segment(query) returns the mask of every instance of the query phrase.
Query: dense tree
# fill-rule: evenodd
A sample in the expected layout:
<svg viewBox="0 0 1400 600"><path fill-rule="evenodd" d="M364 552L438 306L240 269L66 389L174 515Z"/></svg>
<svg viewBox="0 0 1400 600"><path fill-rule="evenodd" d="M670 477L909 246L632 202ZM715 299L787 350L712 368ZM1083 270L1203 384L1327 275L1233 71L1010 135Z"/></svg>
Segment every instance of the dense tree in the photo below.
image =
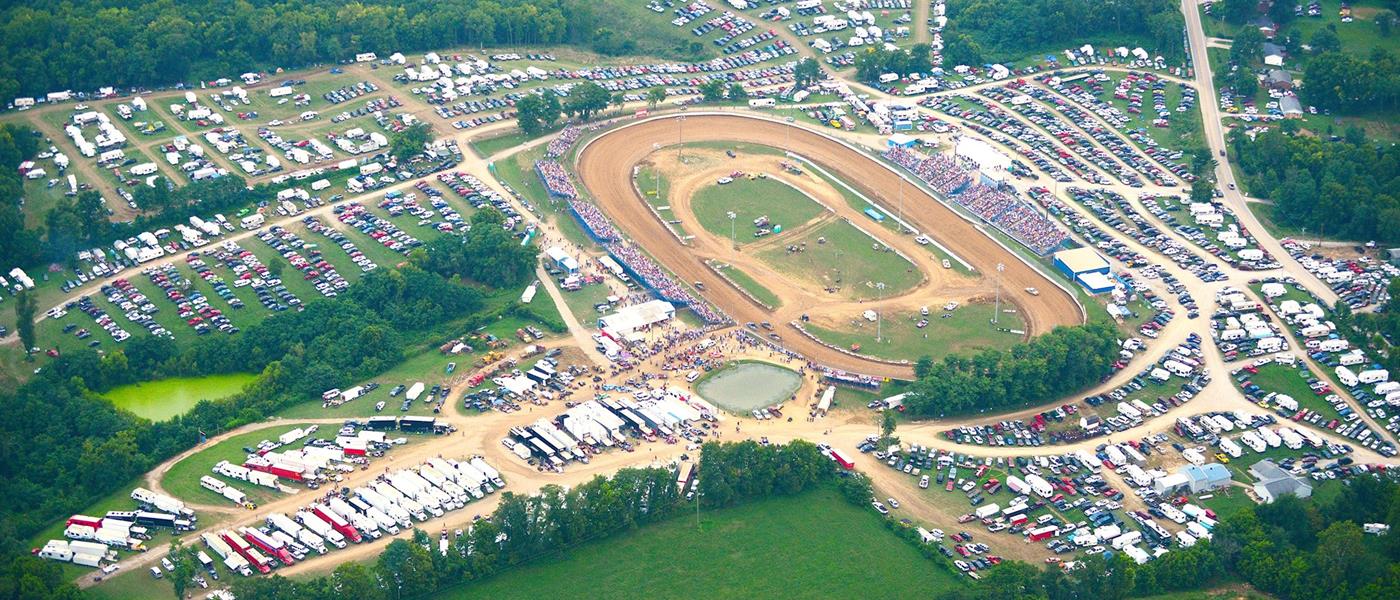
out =
<svg viewBox="0 0 1400 600"><path fill-rule="evenodd" d="M724 98L725 86L722 80L712 80L699 85L699 90L704 101L713 103L722 101Z"/></svg>
<svg viewBox="0 0 1400 600"><path fill-rule="evenodd" d="M1330 25L1319 29L1308 39L1308 44L1311 50L1315 54L1322 54L1341 50L1341 42L1339 37L1335 30Z"/></svg>
<svg viewBox="0 0 1400 600"><path fill-rule="evenodd" d="M537 252L533 244L523 245L503 228L504 216L493 208L475 212L469 219L469 230L460 238L448 236L429 242L425 269L447 277L459 276L465 279L494 287L506 287L522 284L533 274Z"/></svg>
<svg viewBox="0 0 1400 600"><path fill-rule="evenodd" d="M1085 31L1109 38L1120 35L1125 41L1144 36L1160 45L1149 51L1174 59L1185 56L1181 32L1184 26L1179 3L1172 0L1121 0L1107 3L1072 0L951 0L947 4L947 14L950 25L943 33L945 65L981 65L984 60L1001 62L1020 59L1029 54L1052 48L1076 47L1084 42ZM975 42L977 51L972 52L968 41ZM1226 0L1247 2L1252 8L1254 0ZM965 34L970 40L959 39Z"/></svg>
<svg viewBox="0 0 1400 600"><path fill-rule="evenodd" d="M905 403L908 414L920 416L938 416L1003 409L1033 404L1066 395L1098 381L1109 373L1118 351L1117 330L1109 324L1096 323L1079 327L1063 327L1006 350L985 350L971 356L949 356L933 366L927 374L911 385Z"/></svg>
<svg viewBox="0 0 1400 600"><path fill-rule="evenodd" d="M1326 52L1311 59L1305 68L1304 80L1307 84L1302 89L1303 99L1320 108L1349 113L1400 108L1400 59L1387 52L1379 51L1367 59L1340 52Z"/></svg>
<svg viewBox="0 0 1400 600"><path fill-rule="evenodd" d="M951 65L980 65L984 63L984 53L981 45L969 35L959 31L951 23L944 31L945 46L943 51L944 63Z"/></svg>
<svg viewBox="0 0 1400 600"><path fill-rule="evenodd" d="M856 61L857 78L862 81L876 82L881 74L894 73L902 77L915 73L926 75L932 70L930 47L926 44L918 44L908 50L899 49L891 50L871 47L857 54Z"/></svg>
<svg viewBox="0 0 1400 600"><path fill-rule="evenodd" d="M656 86L648 90L646 95L648 107L654 109L661 103L665 101L666 97L666 89L662 86Z"/></svg>
<svg viewBox="0 0 1400 600"><path fill-rule="evenodd" d="M390 137L390 154L400 161L405 161L413 157L424 153L427 145L433 141L433 128L426 123L420 121L408 127L393 133Z"/></svg>
<svg viewBox="0 0 1400 600"><path fill-rule="evenodd" d="M22 290L15 295L15 309L17 334L26 353L29 354L36 345L35 319L37 310L37 300L31 290Z"/></svg>
<svg viewBox="0 0 1400 600"><path fill-rule="evenodd" d="M1311 234L1390 243L1400 241L1400 147L1347 141L1329 142L1313 136L1289 135L1279 131L1267 131L1250 140L1241 134L1232 134L1230 141L1244 179L1252 193L1274 200L1273 218L1282 225L1297 229L1305 228Z"/></svg>
<svg viewBox="0 0 1400 600"><path fill-rule="evenodd" d="M739 101L743 101L747 99L749 94L740 83L732 83L728 86L726 96L732 102Z"/></svg>
<svg viewBox="0 0 1400 600"><path fill-rule="evenodd" d="M1249 65L1262 58L1262 51L1265 38L1258 28L1246 25L1240 29L1231 42L1230 55L1231 61L1242 66Z"/></svg>
<svg viewBox="0 0 1400 600"><path fill-rule="evenodd" d="M704 43L678 38L664 28L623 30L616 14L604 5L580 0L363 0L349 3L329 0L271 0L248 3L231 0L152 1L133 11L125 0L75 0L61 3L5 3L0 16L0 50L7 58L0 66L0 107L16 96L33 96L64 89L91 91L106 85L151 87L210 80L248 71L266 71L347 60L356 52L419 52L432 49L469 47L574 44L606 54L631 54L641 50L691 60L714 54Z"/></svg>
<svg viewBox="0 0 1400 600"><path fill-rule="evenodd" d="M517 102L516 108L518 124L521 130L532 136L540 134L552 127L559 118L562 110L557 96L551 91L544 91L539 93L528 94Z"/></svg>
<svg viewBox="0 0 1400 600"><path fill-rule="evenodd" d="M804 88L817 82L822 76L821 66L819 62L810 58L802 58L794 68L794 77L796 88Z"/></svg>
<svg viewBox="0 0 1400 600"><path fill-rule="evenodd" d="M1258 6L1258 2L1254 0L1223 0L1215 7L1219 12L1220 16L1226 21L1235 25L1239 25L1243 24L1253 16Z"/></svg>
<svg viewBox="0 0 1400 600"><path fill-rule="evenodd" d="M569 91L569 95L563 105L564 110L574 117L580 117L585 120L590 119L593 115L606 109L610 99L608 92L596 83L586 81L572 87Z"/></svg>

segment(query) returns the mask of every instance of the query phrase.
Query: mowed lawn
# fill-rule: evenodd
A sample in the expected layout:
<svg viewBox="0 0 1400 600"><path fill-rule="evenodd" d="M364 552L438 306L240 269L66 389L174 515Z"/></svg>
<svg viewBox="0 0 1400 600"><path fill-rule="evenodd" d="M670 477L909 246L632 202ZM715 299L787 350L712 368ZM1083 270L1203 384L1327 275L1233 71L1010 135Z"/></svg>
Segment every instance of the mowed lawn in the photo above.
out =
<svg viewBox="0 0 1400 600"><path fill-rule="evenodd" d="M495 578L436 594L440 599L565 597L585 586L590 596L605 598L880 598L934 597L963 584L957 577L926 559L887 530L873 512L850 506L832 490L820 490L798 496L767 500L730 509L701 513L702 528L697 531L694 516L684 512L668 522L639 529L522 567Z"/></svg>
<svg viewBox="0 0 1400 600"><path fill-rule="evenodd" d="M953 354L966 354L988 348L1005 349L1021 341L1024 337L1000 329L1024 330L1024 323L1019 314L1002 313L999 324L993 325L990 320L995 311L994 304L972 304L959 307L947 319L942 316L946 313L936 306L930 307L927 326L921 329L915 326L922 317L917 313L886 314L879 328L880 341L877 341L877 324L855 315L851 324L836 331L808 324L803 327L818 339L842 348L851 349L853 344L860 344L859 354L890 360L908 360L912 362L921 356L928 355L936 361Z"/></svg>
<svg viewBox="0 0 1400 600"><path fill-rule="evenodd" d="M759 229L755 224L755 220L765 216L770 220L765 229L780 226L787 232L822 214L824 208L801 191L781 181L769 178L748 179L739 178L728 184L710 184L698 190L692 200L692 210L700 226L714 235L728 238L733 232L737 243L741 246L766 239L754 236ZM728 212L734 212L736 216L732 231Z"/></svg>
<svg viewBox="0 0 1400 600"><path fill-rule="evenodd" d="M797 280L816 285L824 289L840 289L833 296L843 298L875 299L904 293L921 282L924 277L913 264L850 223L843 221L833 221L814 229L797 238L786 240L783 245L761 251L758 256L776 270ZM796 252L788 252L790 245L804 249ZM881 291L874 283L885 283L885 288Z"/></svg>

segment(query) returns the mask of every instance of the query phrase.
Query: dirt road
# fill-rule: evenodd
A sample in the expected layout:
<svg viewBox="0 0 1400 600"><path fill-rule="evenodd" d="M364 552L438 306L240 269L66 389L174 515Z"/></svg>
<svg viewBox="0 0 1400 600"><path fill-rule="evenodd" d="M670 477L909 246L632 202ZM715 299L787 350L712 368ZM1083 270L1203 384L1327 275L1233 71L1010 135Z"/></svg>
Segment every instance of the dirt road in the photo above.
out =
<svg viewBox="0 0 1400 600"><path fill-rule="evenodd" d="M896 172L862 153L817 132L758 117L734 115L694 114L685 115L686 142L715 141L752 143L787 149L825 168L876 201L890 208L903 193L905 218L970 263L977 272L993 273L999 261L1007 266L1003 276L1005 296L1020 307L1030 333L1039 335L1057 326L1082 323L1082 312L1075 299L1027 264L1008 252L951 209L907 182ZM630 182L633 166L643 161L658 146L667 146L677 141L681 126L673 115L641 121L604 134L580 150L575 171L606 214L634 240L645 240L645 248L683 280L705 283L705 297L741 321L772 320L774 313L756 304L724 282L704 264L703 258L671 236L663 224L649 214ZM913 368L872 361L838 352L790 331L782 342L793 350L825 365L874 375L909 378ZM1027 286L1042 290L1038 297L1025 292Z"/></svg>

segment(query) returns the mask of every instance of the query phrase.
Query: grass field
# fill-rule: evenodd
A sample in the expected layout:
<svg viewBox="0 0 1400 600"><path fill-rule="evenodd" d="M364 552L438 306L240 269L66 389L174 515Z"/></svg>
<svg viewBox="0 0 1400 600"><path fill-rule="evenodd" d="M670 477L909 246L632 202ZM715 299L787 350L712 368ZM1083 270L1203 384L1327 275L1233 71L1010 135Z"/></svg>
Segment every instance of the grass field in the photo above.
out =
<svg viewBox="0 0 1400 600"><path fill-rule="evenodd" d="M503 135L475 140L470 143L471 148L481 157L488 158L502 151L510 149L534 139L521 131L515 130L510 133Z"/></svg>
<svg viewBox="0 0 1400 600"><path fill-rule="evenodd" d="M1308 385L1305 377L1310 376L1310 371L1277 364L1268 364L1259 368L1259 372L1250 376L1250 381L1259 386L1267 392L1275 392L1290 396L1298 402L1299 407L1316 411L1324 415L1337 416L1336 410L1320 396L1316 395Z"/></svg>
<svg viewBox="0 0 1400 600"><path fill-rule="evenodd" d="M761 251L758 256L777 270L795 279L826 289L837 289L836 295L846 298L872 299L897 295L910 289L922 281L923 276L914 265L893 251L887 251L883 245L878 249L871 247L879 243L863 231L844 221L832 221L787 241L785 245ZM786 246L805 247L801 252L787 252ZM879 290L872 282L885 283L885 290Z"/></svg>
<svg viewBox="0 0 1400 600"><path fill-rule="evenodd" d="M442 599L556 597L570 594L585 580L590 594L599 597L685 597L708 598L767 597L799 598L872 597L930 597L962 586L960 579L922 558L915 549L893 537L873 512L850 506L832 490L820 490L795 497L779 498L701 514L701 528L697 530L693 516L685 513L672 520L569 551L567 555L545 558L492 579L437 594Z"/></svg>
<svg viewBox="0 0 1400 600"><path fill-rule="evenodd" d="M669 179L650 166L640 166L634 178L634 184L642 196L664 223L674 234L683 239L688 237L687 231L683 224L685 220L679 217L671 205L670 186Z"/></svg>
<svg viewBox="0 0 1400 600"><path fill-rule="evenodd" d="M720 271L722 276L769 308L774 309L782 305L781 299L774 293L751 276L739 269L729 266L723 266Z"/></svg>
<svg viewBox="0 0 1400 600"><path fill-rule="evenodd" d="M754 223L755 219L767 216L770 224L766 228L781 226L785 232L793 230L821 214L824 208L801 191L784 182L768 178L752 179L740 178L726 185L712 184L699 189L692 199L692 209L700 226L716 236L727 237L733 233L736 242L740 247L761 241L766 241L767 237L755 237L758 228ZM738 217L732 221L727 216L731 211Z"/></svg>
<svg viewBox="0 0 1400 600"><path fill-rule="evenodd" d="M858 353L890 360L914 360L923 355L929 355L936 361L953 354L965 354L987 348L1007 348L1021 341L1023 336L994 329L989 322L995 311L993 304L971 304L960 307L948 318L940 318L945 313L938 307L931 307L927 326L921 330L914 325L922 318L918 312L887 315L880 327L881 341L876 340L877 326L854 314L849 327L839 331L808 325L804 327L816 337L830 344L849 349L856 343L861 347ZM1024 329L1024 322L1018 314L1002 313L998 327L1008 329Z"/></svg>

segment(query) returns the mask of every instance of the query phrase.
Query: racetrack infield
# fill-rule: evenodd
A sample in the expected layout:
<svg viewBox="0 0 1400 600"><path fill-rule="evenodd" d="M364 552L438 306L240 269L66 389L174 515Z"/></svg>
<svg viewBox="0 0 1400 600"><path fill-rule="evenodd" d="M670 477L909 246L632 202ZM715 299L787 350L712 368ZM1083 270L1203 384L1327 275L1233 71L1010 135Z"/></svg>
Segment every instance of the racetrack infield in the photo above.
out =
<svg viewBox="0 0 1400 600"><path fill-rule="evenodd" d="M1082 323L1081 309L1070 295L995 242L959 215L869 156L802 127L760 118L731 115L690 114L685 117L685 142L742 142L784 148L812 161L881 204L893 207L903 188L905 217L914 225L969 262L980 273L994 273L998 262L1003 263L1003 300L1018 305L1030 335L1044 333L1056 326ZM679 125L673 116L642 121L610 131L587 143L579 152L574 171L594 199L614 223L683 281L704 283L704 297L729 313L738 322L770 320L779 323L795 320L800 314L832 310L832 305L847 303L809 299L770 312L747 298L706 267L707 249L682 245L643 205L630 180L634 168L658 148L676 143ZM913 358L903 365L872 361L832 350L788 328L781 331L783 345L819 363L835 368L881 376L911 378ZM949 299L985 291L985 283L949 290ZM897 247L915 244L909 236L887 237ZM1040 289L1037 297L1024 291L1028 286ZM858 309L854 302L841 310L842 314ZM899 297L885 302L900 303Z"/></svg>

